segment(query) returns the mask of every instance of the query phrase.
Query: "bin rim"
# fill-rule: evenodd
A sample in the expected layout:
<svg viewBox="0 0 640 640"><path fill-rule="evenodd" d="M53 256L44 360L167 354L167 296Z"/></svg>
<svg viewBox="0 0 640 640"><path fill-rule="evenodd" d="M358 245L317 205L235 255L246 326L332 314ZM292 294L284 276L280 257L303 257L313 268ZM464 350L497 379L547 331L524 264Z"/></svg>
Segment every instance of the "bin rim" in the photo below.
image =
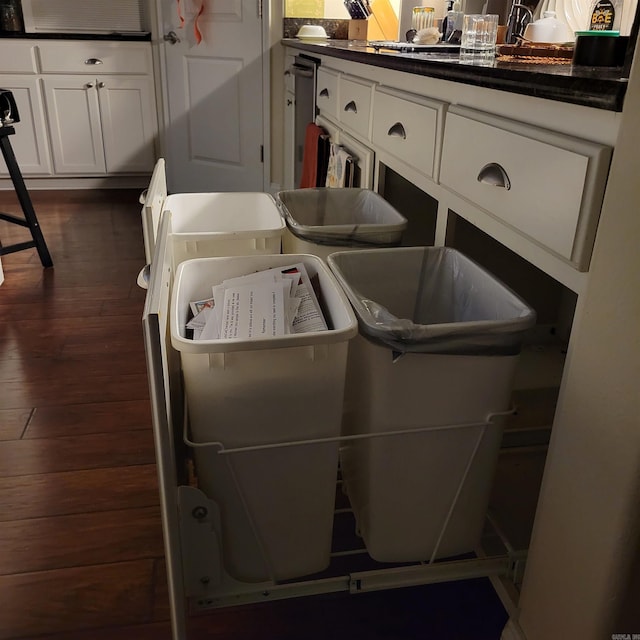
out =
<svg viewBox="0 0 640 640"><path fill-rule="evenodd" d="M200 354L212 354L301 347L311 347L346 342L358 334L358 321L351 304L343 289L330 269L319 257L311 254L268 254L266 255L221 256L190 259L179 264L176 270L170 304L170 333L172 346L181 353ZM322 272L324 276L333 286L334 292L345 312L345 325L339 328L266 338L200 340L194 341L183 336L184 328L180 326L179 313L177 302L180 285L185 272L192 268L195 263L221 264L225 262L237 262L249 259L255 259L265 263L265 268L270 268L303 262L307 268L311 264L317 272Z"/></svg>
<svg viewBox="0 0 640 640"><path fill-rule="evenodd" d="M276 201L288 229L299 238L329 244L335 244L340 238L346 242L358 242L352 235L356 233L369 236L394 234L398 236L391 240L382 240L377 243L368 240L365 244L387 245L400 243L400 236L407 226L407 219L379 194L371 189L354 187L344 188L311 187L300 189L284 190L278 191ZM309 225L303 224L296 219L283 198L289 194L314 193L328 193L338 196L341 191L351 194L363 193L368 199L374 199L394 219L384 223L363 222L325 225Z"/></svg>
<svg viewBox="0 0 640 640"><path fill-rule="evenodd" d="M515 292L487 269L454 247L413 246L332 252L327 258L327 262L350 301L357 316L360 334L377 344L391 349L398 354L407 353L435 353L455 355L512 355L521 352L525 332L535 324L536 312ZM397 318L383 307L351 286L343 273L339 263L341 259L357 259L357 255L370 254L381 255L385 253L412 253L452 255L468 263L487 277L508 296L511 303L520 307L522 313L513 317L495 320L487 319L461 321L457 322L421 324L405 318ZM380 310L386 313L387 325L374 321L374 313Z"/></svg>

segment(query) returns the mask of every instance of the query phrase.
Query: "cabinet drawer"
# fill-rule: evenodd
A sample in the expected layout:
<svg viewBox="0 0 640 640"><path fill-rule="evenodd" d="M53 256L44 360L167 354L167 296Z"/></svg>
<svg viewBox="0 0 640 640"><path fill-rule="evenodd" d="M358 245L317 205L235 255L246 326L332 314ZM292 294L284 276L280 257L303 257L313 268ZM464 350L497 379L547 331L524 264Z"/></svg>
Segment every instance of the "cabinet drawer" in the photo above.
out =
<svg viewBox="0 0 640 640"><path fill-rule="evenodd" d="M334 71L320 67L317 71L316 94L316 106L323 114L333 118L337 118L338 94L338 73Z"/></svg>
<svg viewBox="0 0 640 640"><path fill-rule="evenodd" d="M38 45L41 71L45 73L112 74L116 73L133 74L148 74L152 71L150 47L148 43L144 43L77 41L67 42L42 42Z"/></svg>
<svg viewBox="0 0 640 640"><path fill-rule="evenodd" d="M587 270L597 226L611 154L609 147L460 107L452 107L447 114L440 177L441 183L536 242L563 258L581 270Z"/></svg>
<svg viewBox="0 0 640 640"><path fill-rule="evenodd" d="M372 136L375 145L411 165L421 173L435 180L437 161L440 150L443 104L416 96L378 87L374 94L374 110Z"/></svg>
<svg viewBox="0 0 640 640"><path fill-rule="evenodd" d="M0 59L2 62L2 73L22 73L26 74L37 73L36 56L36 47L34 42L30 41L10 40L0 41Z"/></svg>
<svg viewBox="0 0 640 640"><path fill-rule="evenodd" d="M373 84L353 78L341 76L339 80L339 90L338 117L341 123L355 132L366 138L369 138L370 114L372 102Z"/></svg>

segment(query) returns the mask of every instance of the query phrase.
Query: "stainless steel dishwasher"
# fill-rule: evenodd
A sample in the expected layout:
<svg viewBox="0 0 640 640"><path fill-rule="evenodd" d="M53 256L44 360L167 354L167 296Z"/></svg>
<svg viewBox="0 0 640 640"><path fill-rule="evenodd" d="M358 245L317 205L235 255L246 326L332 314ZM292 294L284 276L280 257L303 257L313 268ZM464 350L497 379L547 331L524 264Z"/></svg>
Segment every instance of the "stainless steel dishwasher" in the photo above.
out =
<svg viewBox="0 0 640 640"><path fill-rule="evenodd" d="M295 57L294 62L290 70L294 77L295 106L294 111L294 184L297 188L301 181L304 146L306 129L309 123L314 122L316 111L315 99L316 81L316 71L319 60L300 54Z"/></svg>

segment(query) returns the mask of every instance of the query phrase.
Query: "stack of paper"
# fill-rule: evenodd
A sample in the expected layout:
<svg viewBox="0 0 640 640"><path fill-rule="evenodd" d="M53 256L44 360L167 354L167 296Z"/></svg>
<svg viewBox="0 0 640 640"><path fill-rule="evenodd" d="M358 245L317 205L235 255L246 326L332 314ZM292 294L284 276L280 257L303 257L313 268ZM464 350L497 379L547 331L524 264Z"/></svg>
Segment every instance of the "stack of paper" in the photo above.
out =
<svg viewBox="0 0 640 640"><path fill-rule="evenodd" d="M193 329L193 340L215 340L219 339L240 340L275 337L293 333L328 330L304 263L297 264L266 270L227 280L212 287L212 298L190 302L193 317L187 324L187 329Z"/></svg>

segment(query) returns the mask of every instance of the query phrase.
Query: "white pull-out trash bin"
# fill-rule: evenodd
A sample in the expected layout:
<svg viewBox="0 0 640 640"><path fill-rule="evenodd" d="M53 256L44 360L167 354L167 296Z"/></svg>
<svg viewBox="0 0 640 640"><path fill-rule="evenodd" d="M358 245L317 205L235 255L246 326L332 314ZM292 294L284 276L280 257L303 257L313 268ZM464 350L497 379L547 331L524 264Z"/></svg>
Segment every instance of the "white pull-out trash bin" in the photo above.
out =
<svg viewBox="0 0 640 640"><path fill-rule="evenodd" d="M382 562L426 561L472 552L480 538L502 434L501 419L489 420L488 415L509 409L512 380L525 332L535 323L535 313L518 297L486 271L454 249L411 247L333 253L327 260L355 309L361 333L350 345L345 398L344 436L368 434L368 438L346 441L341 448L342 476L360 531L371 557Z"/></svg>
<svg viewBox="0 0 640 640"><path fill-rule="evenodd" d="M185 260L204 257L233 256L255 254L277 254L281 252L281 238L285 225L275 200L270 194L246 192L185 193L169 195L165 200L163 210L172 212L172 240L175 265Z"/></svg>

